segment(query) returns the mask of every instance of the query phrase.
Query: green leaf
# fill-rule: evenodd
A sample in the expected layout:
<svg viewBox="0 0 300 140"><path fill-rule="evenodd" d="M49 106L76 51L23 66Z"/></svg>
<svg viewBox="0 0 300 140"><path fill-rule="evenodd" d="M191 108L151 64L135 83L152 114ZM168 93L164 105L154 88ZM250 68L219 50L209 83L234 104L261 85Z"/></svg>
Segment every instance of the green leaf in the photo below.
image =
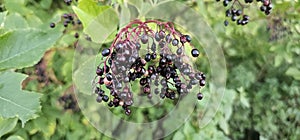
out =
<svg viewBox="0 0 300 140"><path fill-rule="evenodd" d="M42 0L40 3L41 7L45 9L49 9L51 7L52 1L53 0Z"/></svg>
<svg viewBox="0 0 300 140"><path fill-rule="evenodd" d="M0 117L0 138L4 135L8 133L14 129L12 128L15 128L18 119L16 118L4 119Z"/></svg>
<svg viewBox="0 0 300 140"><path fill-rule="evenodd" d="M9 29L18 29L27 28L28 26L28 24L24 17L23 18L20 14L16 13L12 13L14 14L9 14L6 18L5 22L4 23L4 28Z"/></svg>
<svg viewBox="0 0 300 140"><path fill-rule="evenodd" d="M185 139L185 138L184 134L180 131L178 130L173 137L173 139L171 140L181 140Z"/></svg>
<svg viewBox="0 0 300 140"><path fill-rule="evenodd" d="M24 127L25 123L29 120L37 117L36 112L40 110L40 103L39 101L40 95L36 93L27 91L21 90L21 83L26 77L26 76L22 74L9 71L5 72L2 72L0 75L0 116L4 118L8 118L17 117L22 121L22 127Z"/></svg>
<svg viewBox="0 0 300 140"><path fill-rule="evenodd" d="M243 87L241 87L237 89L240 94L240 101L242 104L243 105L248 108L250 107L250 104L248 98L246 96L247 93L245 91Z"/></svg>
<svg viewBox="0 0 300 140"><path fill-rule="evenodd" d="M0 12L0 27L1 29L4 25L3 22L4 22L7 14L7 10L6 12Z"/></svg>
<svg viewBox="0 0 300 140"><path fill-rule="evenodd" d="M110 8L110 6L101 6L97 5L97 2L93 0L80 0L78 3L78 7L73 7L73 9L76 14L82 22L84 27L85 27L96 17L101 13L106 10Z"/></svg>
<svg viewBox="0 0 300 140"><path fill-rule="evenodd" d="M74 6L73 9L76 14L81 21L82 21L84 28L84 32L90 36L93 41L102 43L112 41L115 36L114 36L115 31L117 28L119 21L116 11L109 6L99 6L95 1L89 0L83 1L83 0L79 2L79 6L77 7Z"/></svg>
<svg viewBox="0 0 300 140"><path fill-rule="evenodd" d="M295 79L298 80L300 80L300 70L294 67L290 67L286 72L286 75L291 76Z"/></svg>
<svg viewBox="0 0 300 140"><path fill-rule="evenodd" d="M25 0L5 0L4 3L5 7L9 12L14 13L16 12L20 14L26 13L30 13L31 11L31 9L26 8L25 4Z"/></svg>
<svg viewBox="0 0 300 140"><path fill-rule="evenodd" d="M13 135L15 136L10 136L10 137L6 139L8 140L23 140L25 139L19 136Z"/></svg>
<svg viewBox="0 0 300 140"><path fill-rule="evenodd" d="M219 120L219 125L222 130L223 130L226 135L229 135L229 126L227 120L222 116Z"/></svg>
<svg viewBox="0 0 300 140"><path fill-rule="evenodd" d="M0 70L12 68L21 68L31 66L37 63L41 58L46 50L52 46L59 38L61 36L61 32L59 30L43 31L31 29L27 30L20 30L8 32L0 36Z"/></svg>

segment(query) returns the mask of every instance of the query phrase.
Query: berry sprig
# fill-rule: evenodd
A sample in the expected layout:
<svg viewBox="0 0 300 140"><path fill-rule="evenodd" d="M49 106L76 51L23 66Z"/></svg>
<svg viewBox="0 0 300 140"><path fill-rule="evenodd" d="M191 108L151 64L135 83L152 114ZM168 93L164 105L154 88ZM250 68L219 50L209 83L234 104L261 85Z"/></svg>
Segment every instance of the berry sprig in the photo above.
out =
<svg viewBox="0 0 300 140"><path fill-rule="evenodd" d="M125 27L121 29L109 48L103 49L101 53L103 61L98 66L96 70L96 82L95 92L97 96L97 102L107 102L108 107L115 107L122 106L126 115L130 115L131 112L130 107L134 102L133 98L134 94L130 88L133 81L138 81L141 87L140 94L147 96L150 100L154 93L163 99L168 98L172 100L189 93L192 88L197 85L199 86L199 92L196 97L200 100L204 97L200 92L200 88L204 86L206 77L202 72L198 72L190 65L185 61L189 61L190 57L198 57L201 53L191 43L191 38L189 35L185 35L176 30L171 22L163 22L156 20L148 20L144 22L138 20L134 20ZM191 54L189 55L185 54L187 47L191 47ZM153 24L157 26L157 30L154 30L148 24ZM104 88L108 89L109 93L105 93Z"/></svg>
<svg viewBox="0 0 300 140"><path fill-rule="evenodd" d="M223 6L226 7L232 3L230 7L225 12L225 16L229 18L238 25L244 25L248 24L248 23L250 19L249 15L245 14L244 13L244 9L246 6L246 4L250 4L253 3L254 0L244 0L244 3L242 3L238 0L223 0ZM257 2L261 2L262 4L262 6L260 8L261 11L265 13L265 15L269 15L271 13L272 7L271 0L256 0ZM228 26L229 22L228 20L225 20L224 23L225 26ZM218 2L221 0L215 0Z"/></svg>
<svg viewBox="0 0 300 140"><path fill-rule="evenodd" d="M63 23L63 25L65 28L64 32L63 30L64 33L67 32L68 27L72 26L71 25L73 26L72 29L79 30L83 29L82 28L82 24L81 21L77 18L76 14L70 13L65 13L61 16L62 22L60 22L58 23ZM50 22L50 28L55 28L57 23L52 22L51 24ZM79 38L79 35L77 31L74 35L74 36L76 39Z"/></svg>

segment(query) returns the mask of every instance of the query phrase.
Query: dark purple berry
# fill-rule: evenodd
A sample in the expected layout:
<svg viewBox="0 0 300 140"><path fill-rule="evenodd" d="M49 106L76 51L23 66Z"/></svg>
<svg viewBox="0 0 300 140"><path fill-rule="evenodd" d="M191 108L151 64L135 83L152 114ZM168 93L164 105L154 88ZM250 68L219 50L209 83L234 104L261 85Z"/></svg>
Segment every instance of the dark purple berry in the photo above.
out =
<svg viewBox="0 0 300 140"><path fill-rule="evenodd" d="M177 46L179 42L178 39L173 39L172 44L173 46Z"/></svg>
<svg viewBox="0 0 300 140"><path fill-rule="evenodd" d="M102 99L104 102L108 102L109 98L107 95L103 95Z"/></svg>
<svg viewBox="0 0 300 140"><path fill-rule="evenodd" d="M198 57L200 53L199 52L197 49L193 49L191 52L192 56L194 57Z"/></svg>
<svg viewBox="0 0 300 140"><path fill-rule="evenodd" d="M197 96L198 100L202 100L203 98L203 94L202 93L198 93Z"/></svg>
<svg viewBox="0 0 300 140"><path fill-rule="evenodd" d="M54 28L55 27L55 23L50 23L50 28Z"/></svg>
<svg viewBox="0 0 300 140"><path fill-rule="evenodd" d="M105 57L109 55L110 53L110 49L107 49L107 48L102 51L102 56Z"/></svg>

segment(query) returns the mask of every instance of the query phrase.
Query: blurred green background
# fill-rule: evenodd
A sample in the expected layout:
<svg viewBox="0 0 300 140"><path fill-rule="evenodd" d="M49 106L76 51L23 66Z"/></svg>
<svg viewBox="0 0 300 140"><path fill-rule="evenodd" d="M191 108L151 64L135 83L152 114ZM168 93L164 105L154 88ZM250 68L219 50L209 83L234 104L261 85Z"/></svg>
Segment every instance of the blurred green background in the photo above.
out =
<svg viewBox="0 0 300 140"><path fill-rule="evenodd" d="M228 27L224 27L225 9L221 3L213 0L177 0L197 11L211 27L216 35L218 41L224 52L227 68L227 74L226 91L222 100L214 103L221 104L212 121L203 128L199 128L199 118L204 112L200 108L204 104L198 103L191 117L178 130L163 139L211 140L230 139L253 140L281 140L285 139L292 140L300 140L300 2L295 0L279 0L273 1L273 9L271 15L266 16L259 10L259 6L255 2L243 11L249 15L251 19L247 26L238 26L231 22ZM97 131L82 114L79 108L74 94L72 76L72 68L74 52L75 32L79 33L81 38L85 37L82 26L70 27L62 35L63 25L58 23L56 29L50 29L49 24L53 22L59 22L63 13L74 13L72 7L65 4L63 0L0 0L0 58L0 95L5 94L11 94L16 97L17 92L8 92L5 87L9 83L11 88L19 87L22 80L18 83L14 82L14 77L6 77L21 72L29 76L22 82L23 91L37 92L40 98L40 109L30 116L24 127L22 127L22 122L15 118L6 115L4 110L0 110L0 139L35 140L48 139L59 140L66 139L71 140L84 139L112 139ZM125 4L150 3L163 2L158 0L144 1L131 0L127 1L119 0L81 0L83 6L107 6L113 8L117 13L123 10ZM6 47L14 48L21 45L25 51L38 44L43 44L43 48L36 49L36 55L32 53L22 57L27 62L20 62L20 58L13 61L4 62ZM141 121L146 120L156 120L161 114L152 110L142 109L134 112L131 120ZM171 102L166 102L160 113L167 112L173 107ZM208 64L204 63L198 68L209 73ZM142 139L138 134L132 133L134 139ZM72 5L77 6L77 2L73 1Z"/></svg>

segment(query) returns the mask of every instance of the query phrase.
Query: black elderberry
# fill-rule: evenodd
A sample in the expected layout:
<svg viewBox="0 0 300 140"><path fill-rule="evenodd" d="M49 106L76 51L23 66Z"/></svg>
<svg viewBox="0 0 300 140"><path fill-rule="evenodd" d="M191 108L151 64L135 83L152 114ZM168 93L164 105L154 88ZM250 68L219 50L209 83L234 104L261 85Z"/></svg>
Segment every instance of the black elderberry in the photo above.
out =
<svg viewBox="0 0 300 140"><path fill-rule="evenodd" d="M104 90L100 89L99 90L97 93L99 96L103 96L104 94Z"/></svg>
<svg viewBox="0 0 300 140"><path fill-rule="evenodd" d="M151 55L151 59L154 59L152 60L156 59L157 56L156 53L152 53Z"/></svg>
<svg viewBox="0 0 300 140"><path fill-rule="evenodd" d="M50 28L54 28L55 27L55 23L50 23Z"/></svg>
<svg viewBox="0 0 300 140"><path fill-rule="evenodd" d="M104 72L104 70L103 69L98 67L96 71L96 73L98 76L102 76Z"/></svg>
<svg viewBox="0 0 300 140"><path fill-rule="evenodd" d="M224 8L225 7L228 6L229 2L229 0L224 0L223 3Z"/></svg>
<svg viewBox="0 0 300 140"><path fill-rule="evenodd" d="M97 96L96 100L99 104L102 100L102 97L101 96Z"/></svg>
<svg viewBox="0 0 300 140"><path fill-rule="evenodd" d="M165 37L165 33L162 29L161 31L160 29L159 34L160 39L166 38Z"/></svg>
<svg viewBox="0 0 300 140"><path fill-rule="evenodd" d="M116 84L116 89L122 89L123 86L122 83L120 83L120 82Z"/></svg>
<svg viewBox="0 0 300 140"><path fill-rule="evenodd" d="M236 15L239 16L242 14L242 9L241 11L240 9L236 11Z"/></svg>
<svg viewBox="0 0 300 140"><path fill-rule="evenodd" d="M104 102L108 102L109 98L107 95L103 95L102 99Z"/></svg>
<svg viewBox="0 0 300 140"><path fill-rule="evenodd" d="M191 53L193 57L198 57L200 53L199 53L198 49L192 49Z"/></svg>
<svg viewBox="0 0 300 140"><path fill-rule="evenodd" d="M205 86L206 83L205 80L200 80L199 84L201 85L199 86Z"/></svg>
<svg viewBox="0 0 300 140"><path fill-rule="evenodd" d="M224 22L225 27L226 25L227 27L229 23L226 19Z"/></svg>
<svg viewBox="0 0 300 140"><path fill-rule="evenodd" d="M261 11L263 12L267 10L267 7L262 5L260 8Z"/></svg>
<svg viewBox="0 0 300 140"><path fill-rule="evenodd" d="M145 56L145 59L148 63L151 59L151 54L147 53Z"/></svg>
<svg viewBox="0 0 300 140"><path fill-rule="evenodd" d="M166 41L166 42L170 43L172 40L172 38L170 34L168 34L165 39Z"/></svg>
<svg viewBox="0 0 300 140"><path fill-rule="evenodd" d="M109 55L110 53L110 49L107 49L107 48L102 51L102 56L105 57Z"/></svg>
<svg viewBox="0 0 300 140"><path fill-rule="evenodd" d="M154 37L157 42L159 42L161 40L160 36L158 32L156 32Z"/></svg>
<svg viewBox="0 0 300 140"><path fill-rule="evenodd" d="M125 110L125 114L129 116L131 114L131 110L127 108Z"/></svg>
<svg viewBox="0 0 300 140"><path fill-rule="evenodd" d="M148 43L148 35L143 34L141 37L141 42L144 44Z"/></svg>
<svg viewBox="0 0 300 140"><path fill-rule="evenodd" d="M179 42L178 39L173 39L172 41L172 45L175 46L177 46Z"/></svg>
<svg viewBox="0 0 300 140"><path fill-rule="evenodd" d="M156 50L156 44L153 42L151 46L151 49L154 53Z"/></svg>
<svg viewBox="0 0 300 140"><path fill-rule="evenodd" d="M229 9L227 9L225 13L226 17L230 17L232 14L231 15L231 10Z"/></svg>
<svg viewBox="0 0 300 140"><path fill-rule="evenodd" d="M147 82L146 78L142 78L140 81L140 85L145 86L143 85L147 84Z"/></svg>
<svg viewBox="0 0 300 140"><path fill-rule="evenodd" d="M75 38L79 38L79 34L76 32L74 35Z"/></svg>
<svg viewBox="0 0 300 140"><path fill-rule="evenodd" d="M63 23L64 27L68 27L68 22L66 21Z"/></svg>
<svg viewBox="0 0 300 140"><path fill-rule="evenodd" d="M236 21L238 17L236 16L232 16L231 19L232 21Z"/></svg>
<svg viewBox="0 0 300 140"><path fill-rule="evenodd" d="M114 105L113 101L110 101L108 104L109 107L113 107Z"/></svg>
<svg viewBox="0 0 300 140"><path fill-rule="evenodd" d="M185 38L187 42L191 42L192 40L190 36L189 35L185 35Z"/></svg>
<svg viewBox="0 0 300 140"><path fill-rule="evenodd" d="M159 41L159 45L161 48L165 47L166 43L165 41L161 41L160 43Z"/></svg>
<svg viewBox="0 0 300 140"><path fill-rule="evenodd" d="M109 81L113 80L112 79L112 77L111 73L107 73L106 75L106 79Z"/></svg>
<svg viewBox="0 0 300 140"><path fill-rule="evenodd" d="M176 55L181 55L183 51L182 52L182 48L178 48L176 52L178 54Z"/></svg>
<svg viewBox="0 0 300 140"><path fill-rule="evenodd" d="M203 98L203 94L202 93L198 93L197 96L198 100L202 100Z"/></svg>

